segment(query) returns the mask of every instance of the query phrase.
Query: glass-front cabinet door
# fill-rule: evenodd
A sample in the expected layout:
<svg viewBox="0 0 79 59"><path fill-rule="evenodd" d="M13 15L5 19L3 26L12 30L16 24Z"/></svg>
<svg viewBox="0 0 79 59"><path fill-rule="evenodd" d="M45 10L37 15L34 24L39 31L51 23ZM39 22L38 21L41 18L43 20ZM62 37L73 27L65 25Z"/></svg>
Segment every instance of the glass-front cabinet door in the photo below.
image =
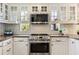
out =
<svg viewBox="0 0 79 59"><path fill-rule="evenodd" d="M10 20L13 21L17 21L18 19L18 7L16 6L11 6L10 9L11 10L10 15Z"/></svg>
<svg viewBox="0 0 79 59"><path fill-rule="evenodd" d="M21 6L20 14L21 18L20 16L22 22L23 21L28 21L28 17L27 13L28 15L27 6Z"/></svg>
<svg viewBox="0 0 79 59"><path fill-rule="evenodd" d="M4 4L0 3L0 21L3 20L3 5Z"/></svg>

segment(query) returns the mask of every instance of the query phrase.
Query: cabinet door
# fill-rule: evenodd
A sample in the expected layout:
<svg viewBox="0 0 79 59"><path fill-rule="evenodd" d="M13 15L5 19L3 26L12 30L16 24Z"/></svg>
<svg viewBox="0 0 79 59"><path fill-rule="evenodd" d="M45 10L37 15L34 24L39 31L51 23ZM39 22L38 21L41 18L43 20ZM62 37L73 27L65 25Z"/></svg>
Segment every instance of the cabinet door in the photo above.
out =
<svg viewBox="0 0 79 59"><path fill-rule="evenodd" d="M24 55L28 54L28 44L27 44L24 42L14 42L14 55Z"/></svg>
<svg viewBox="0 0 79 59"><path fill-rule="evenodd" d="M76 55L79 55L79 39L74 41L76 42L75 46L76 44Z"/></svg>
<svg viewBox="0 0 79 59"><path fill-rule="evenodd" d="M68 47L66 43L64 42L53 42L53 44L51 46L51 54L56 55L64 55L68 54Z"/></svg>
<svg viewBox="0 0 79 59"><path fill-rule="evenodd" d="M69 44L69 54L72 55L79 55L79 41L75 39L70 39Z"/></svg>
<svg viewBox="0 0 79 59"><path fill-rule="evenodd" d="M26 37L14 37L14 42L21 42L28 41L28 38Z"/></svg>
<svg viewBox="0 0 79 59"><path fill-rule="evenodd" d="M4 46L3 49L3 55L12 55L13 54L12 49L12 45L6 45L8 46Z"/></svg>
<svg viewBox="0 0 79 59"><path fill-rule="evenodd" d="M0 47L0 55L2 55L2 47Z"/></svg>
<svg viewBox="0 0 79 59"><path fill-rule="evenodd" d="M0 55L2 55L2 42L0 42Z"/></svg>

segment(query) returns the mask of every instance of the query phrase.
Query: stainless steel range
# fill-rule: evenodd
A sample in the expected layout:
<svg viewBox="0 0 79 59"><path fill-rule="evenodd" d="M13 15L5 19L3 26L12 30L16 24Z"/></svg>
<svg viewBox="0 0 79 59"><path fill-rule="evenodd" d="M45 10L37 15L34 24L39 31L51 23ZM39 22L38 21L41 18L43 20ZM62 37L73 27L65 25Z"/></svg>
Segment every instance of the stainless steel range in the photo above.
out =
<svg viewBox="0 0 79 59"><path fill-rule="evenodd" d="M50 36L47 34L31 34L31 36L29 40L30 44L29 48L30 48L29 54L32 55L49 55L50 54L50 50L49 46L50 48L49 44L50 40Z"/></svg>

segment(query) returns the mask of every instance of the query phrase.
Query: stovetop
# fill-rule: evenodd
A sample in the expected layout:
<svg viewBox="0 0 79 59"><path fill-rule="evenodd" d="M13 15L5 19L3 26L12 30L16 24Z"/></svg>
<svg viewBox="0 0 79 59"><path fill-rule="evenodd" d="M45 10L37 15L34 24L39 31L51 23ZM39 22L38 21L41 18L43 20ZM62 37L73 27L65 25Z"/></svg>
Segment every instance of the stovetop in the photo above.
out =
<svg viewBox="0 0 79 59"><path fill-rule="evenodd" d="M31 34L29 41L50 41L50 36L47 34Z"/></svg>

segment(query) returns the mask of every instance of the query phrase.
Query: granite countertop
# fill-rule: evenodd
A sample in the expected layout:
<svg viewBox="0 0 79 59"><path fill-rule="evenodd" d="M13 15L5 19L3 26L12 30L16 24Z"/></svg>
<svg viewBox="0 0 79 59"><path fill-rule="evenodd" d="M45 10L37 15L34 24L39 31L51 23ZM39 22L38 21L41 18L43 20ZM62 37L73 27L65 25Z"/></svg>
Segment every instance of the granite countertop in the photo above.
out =
<svg viewBox="0 0 79 59"><path fill-rule="evenodd" d="M51 34L48 36L53 37L66 37L75 39L79 40L79 35L70 34L60 35L55 34L57 35L55 35ZM13 37L11 38L16 37L29 37L31 35L27 34L29 35L20 35L16 34L18 35L8 36L0 35L0 42L6 40L7 40L7 38Z"/></svg>
<svg viewBox="0 0 79 59"><path fill-rule="evenodd" d="M13 37L29 37L31 35L13 35Z"/></svg>
<svg viewBox="0 0 79 59"><path fill-rule="evenodd" d="M6 40L6 38L2 35L0 35L0 42Z"/></svg>
<svg viewBox="0 0 79 59"><path fill-rule="evenodd" d="M67 35L50 35L50 37L70 37Z"/></svg>
<svg viewBox="0 0 79 59"><path fill-rule="evenodd" d="M14 36L8 36L0 35L0 42L8 39Z"/></svg>
<svg viewBox="0 0 79 59"><path fill-rule="evenodd" d="M19 34L21 35L17 34L12 36L29 36L29 34L27 35L23 35Z"/></svg>

